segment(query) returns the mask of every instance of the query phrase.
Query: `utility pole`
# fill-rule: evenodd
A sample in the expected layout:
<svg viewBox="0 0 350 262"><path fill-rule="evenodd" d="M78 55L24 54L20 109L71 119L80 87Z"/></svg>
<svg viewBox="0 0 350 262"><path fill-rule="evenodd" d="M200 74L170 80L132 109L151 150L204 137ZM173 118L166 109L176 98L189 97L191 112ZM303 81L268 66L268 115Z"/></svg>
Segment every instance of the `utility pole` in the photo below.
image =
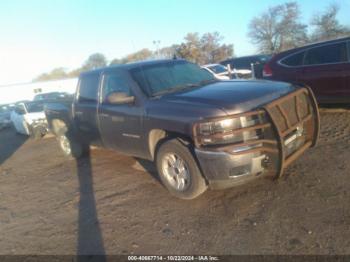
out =
<svg viewBox="0 0 350 262"><path fill-rule="evenodd" d="M156 58L160 58L159 50L160 40L153 40L153 44L155 45L156 51Z"/></svg>

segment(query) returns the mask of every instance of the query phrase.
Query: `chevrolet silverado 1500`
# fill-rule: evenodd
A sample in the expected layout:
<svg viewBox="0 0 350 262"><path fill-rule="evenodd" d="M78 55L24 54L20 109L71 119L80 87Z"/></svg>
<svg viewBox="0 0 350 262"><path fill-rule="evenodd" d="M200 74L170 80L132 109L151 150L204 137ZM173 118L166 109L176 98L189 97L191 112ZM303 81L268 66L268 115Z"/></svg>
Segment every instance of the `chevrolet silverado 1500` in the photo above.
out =
<svg viewBox="0 0 350 262"><path fill-rule="evenodd" d="M241 184L258 177L269 176L276 178L282 175L284 168L294 161L307 149L315 145L319 134L319 116L316 102L312 92L309 88L282 82L235 80L220 81L196 65L183 60L174 59L142 62L113 66L82 73L72 103L48 103L45 110L50 128L56 136L64 153L77 158L83 155L90 145L100 146L113 149L129 155L154 161L163 184L175 196L185 199L192 199L204 192L208 188L224 188Z"/></svg>

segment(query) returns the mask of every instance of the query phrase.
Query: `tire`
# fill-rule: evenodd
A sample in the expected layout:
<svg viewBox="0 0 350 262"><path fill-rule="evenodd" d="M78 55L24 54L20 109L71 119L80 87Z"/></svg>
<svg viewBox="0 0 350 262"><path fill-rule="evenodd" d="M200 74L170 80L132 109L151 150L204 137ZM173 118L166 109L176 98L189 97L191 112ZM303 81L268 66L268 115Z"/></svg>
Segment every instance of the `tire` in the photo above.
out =
<svg viewBox="0 0 350 262"><path fill-rule="evenodd" d="M84 156L87 151L86 147L83 146L73 135L68 132L61 134L57 136L60 147L64 155L68 157L72 157L77 159L82 157L83 156Z"/></svg>
<svg viewBox="0 0 350 262"><path fill-rule="evenodd" d="M172 139L162 144L159 149L156 156L156 165L161 181L171 194L180 199L194 199L206 191L207 187L205 179L203 177L195 159L189 149L176 139Z"/></svg>
<svg viewBox="0 0 350 262"><path fill-rule="evenodd" d="M46 133L45 127L43 126L36 126L32 128L30 132L31 133L31 137L35 140L41 139Z"/></svg>

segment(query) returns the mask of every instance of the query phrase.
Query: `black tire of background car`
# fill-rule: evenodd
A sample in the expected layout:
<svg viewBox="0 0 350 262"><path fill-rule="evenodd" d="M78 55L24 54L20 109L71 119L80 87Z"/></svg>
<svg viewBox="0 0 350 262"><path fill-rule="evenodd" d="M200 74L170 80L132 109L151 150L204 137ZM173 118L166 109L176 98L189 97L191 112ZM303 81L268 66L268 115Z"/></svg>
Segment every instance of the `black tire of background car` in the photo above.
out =
<svg viewBox="0 0 350 262"><path fill-rule="evenodd" d="M176 139L172 139L165 142L161 145L157 153L156 158L156 164L159 176L162 182L172 195L181 199L185 199L189 200L197 197L206 191L207 187L206 181L203 177L196 161L191 152L189 148ZM170 185L168 181L162 171L162 158L169 153L174 153L182 158L186 163L188 167L190 176L190 184L188 188L183 191L179 191Z"/></svg>

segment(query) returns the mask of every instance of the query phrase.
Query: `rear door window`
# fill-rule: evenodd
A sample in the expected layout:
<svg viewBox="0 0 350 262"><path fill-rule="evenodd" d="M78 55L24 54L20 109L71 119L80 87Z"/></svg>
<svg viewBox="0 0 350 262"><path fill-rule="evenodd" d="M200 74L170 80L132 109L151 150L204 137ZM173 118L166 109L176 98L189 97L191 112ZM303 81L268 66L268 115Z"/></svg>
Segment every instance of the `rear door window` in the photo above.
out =
<svg viewBox="0 0 350 262"><path fill-rule="evenodd" d="M115 72L117 73L109 73L104 75L103 79L102 96L101 94L102 100L101 102L105 102L107 101L107 97L112 93L116 92L120 92L124 93L129 96L132 95L131 92L131 88L129 84L130 82L125 74L123 73Z"/></svg>
<svg viewBox="0 0 350 262"><path fill-rule="evenodd" d="M97 97L99 82L99 74L89 74L91 75L86 75L81 77L80 82L78 98L79 103L97 103Z"/></svg>
<svg viewBox="0 0 350 262"><path fill-rule="evenodd" d="M319 65L326 64L339 63L346 62L348 61L347 48L346 42L341 42L343 43L332 44L313 48L308 50L305 57L304 65Z"/></svg>
<svg viewBox="0 0 350 262"><path fill-rule="evenodd" d="M303 64L303 60L304 58L305 52L300 52L289 56L282 60L281 59L281 63L284 65L291 66L301 66Z"/></svg>

